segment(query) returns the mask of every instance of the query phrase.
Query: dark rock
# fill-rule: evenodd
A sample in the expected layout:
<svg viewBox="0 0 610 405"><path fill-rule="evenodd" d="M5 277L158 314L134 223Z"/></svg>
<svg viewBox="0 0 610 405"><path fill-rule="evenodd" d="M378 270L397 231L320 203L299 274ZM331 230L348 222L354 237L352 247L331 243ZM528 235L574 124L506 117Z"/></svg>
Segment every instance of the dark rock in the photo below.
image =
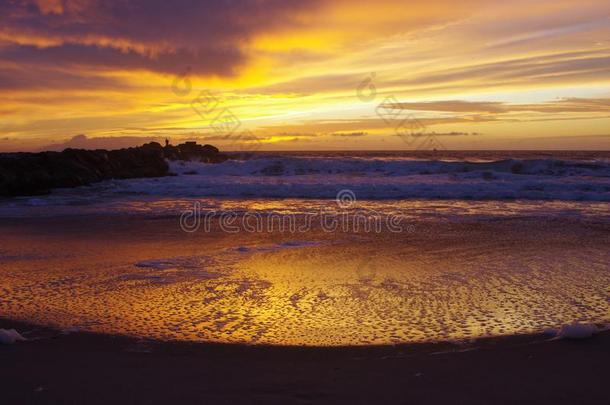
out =
<svg viewBox="0 0 610 405"><path fill-rule="evenodd" d="M218 149L211 145L199 145L194 142L187 142L176 146L168 145L163 148L164 150L165 157L170 160L191 160L209 163L219 163L227 160L228 158L226 155L220 154Z"/></svg>
<svg viewBox="0 0 610 405"><path fill-rule="evenodd" d="M167 160L194 160L211 163L223 162L229 158L225 155L220 154L217 148L210 145L198 145L194 142L173 146L162 147L159 143L152 142L139 147L108 151L103 150L66 149L61 152L17 153L8 153L0 154L0 196L39 195L49 193L52 188L81 186L109 179L121 179L170 176Z"/></svg>

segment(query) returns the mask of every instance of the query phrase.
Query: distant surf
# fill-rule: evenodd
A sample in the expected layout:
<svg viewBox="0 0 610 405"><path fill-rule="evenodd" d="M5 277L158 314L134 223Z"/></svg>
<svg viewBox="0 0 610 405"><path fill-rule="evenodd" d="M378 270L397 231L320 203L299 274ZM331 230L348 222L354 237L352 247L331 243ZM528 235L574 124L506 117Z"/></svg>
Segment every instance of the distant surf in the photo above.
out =
<svg viewBox="0 0 610 405"><path fill-rule="evenodd" d="M400 210L402 214L416 219L430 216L456 218L506 215L595 217L598 221L610 217L607 203L610 199L610 152L421 152L313 152L234 154L232 159L222 163L210 164L191 161L176 161L168 163L174 176L106 181L79 188L56 189L46 196L0 199L0 217L19 217L109 214L175 215L192 208L194 200L199 202L203 210L266 211L305 213L337 206L334 201L339 192L346 191L358 201L354 208L372 209L376 211Z"/></svg>
<svg viewBox="0 0 610 405"><path fill-rule="evenodd" d="M371 152L355 154L257 154L245 159L236 159L214 165L196 162L173 162L169 168L177 176L163 179L139 179L112 183L116 193L172 197L191 197L334 198L338 190L349 189L361 199L373 200L430 198L437 199L472 199L476 200L507 199L586 201L610 201L610 160L605 156L563 154L559 156L526 155L518 158L502 153L479 155L452 154L433 159L429 156L419 157L407 154L381 154Z"/></svg>

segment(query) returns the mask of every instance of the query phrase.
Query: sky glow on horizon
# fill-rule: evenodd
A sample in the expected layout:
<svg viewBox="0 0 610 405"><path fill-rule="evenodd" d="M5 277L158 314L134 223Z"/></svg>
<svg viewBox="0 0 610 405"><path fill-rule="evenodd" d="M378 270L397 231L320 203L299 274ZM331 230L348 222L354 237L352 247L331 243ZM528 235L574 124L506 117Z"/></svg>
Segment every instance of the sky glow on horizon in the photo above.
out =
<svg viewBox="0 0 610 405"><path fill-rule="evenodd" d="M606 0L548 0L526 1L468 0L457 3L447 0L381 1L316 0L150 1L138 0L17 0L0 2L0 151L33 150L71 146L120 147L168 137L175 143L190 139L234 150L256 143L262 150L398 150L411 148L397 133L396 125L383 119L379 108L392 100L393 112L403 119L417 120L417 131L434 135L448 149L610 149L610 3ZM223 116L235 120L223 126Z"/></svg>

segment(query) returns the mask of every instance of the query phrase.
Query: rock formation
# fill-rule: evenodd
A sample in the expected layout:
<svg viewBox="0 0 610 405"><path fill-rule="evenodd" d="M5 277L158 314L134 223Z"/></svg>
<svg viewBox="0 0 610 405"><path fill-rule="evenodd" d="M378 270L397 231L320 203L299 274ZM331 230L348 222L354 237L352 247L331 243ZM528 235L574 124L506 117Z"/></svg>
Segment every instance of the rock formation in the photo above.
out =
<svg viewBox="0 0 610 405"><path fill-rule="evenodd" d="M61 152L19 153L8 153L0 154L0 196L16 196L37 195L49 193L51 189L62 187L75 187L111 179L122 179L166 176L170 174L167 160L196 160L208 163L217 163L225 161L228 157L220 153L218 149L210 145L199 145L194 142L189 142L175 146L169 145L163 147L158 143L152 142L139 147L107 151L101 150L67 149Z"/></svg>

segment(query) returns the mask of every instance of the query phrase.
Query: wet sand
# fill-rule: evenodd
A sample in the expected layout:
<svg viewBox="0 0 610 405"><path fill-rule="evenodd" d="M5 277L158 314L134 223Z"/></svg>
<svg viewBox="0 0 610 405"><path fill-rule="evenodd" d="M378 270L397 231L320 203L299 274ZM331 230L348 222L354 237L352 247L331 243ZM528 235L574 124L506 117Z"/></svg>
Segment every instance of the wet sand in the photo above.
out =
<svg viewBox="0 0 610 405"><path fill-rule="evenodd" d="M610 333L579 341L556 340L537 334L467 340L481 334L510 334L533 326L548 327L576 320L607 322L607 268L608 224L582 221L510 219L475 223L415 223L415 232L396 235L345 235L310 232L299 238L318 243L299 250L290 248L254 253L246 264L224 278L207 278L209 273L182 260L204 254L226 260L241 246L279 246L298 237L282 234L256 234L184 233L177 227L175 218L110 218L5 219L0 227L2 282L0 286L0 328L17 328L29 341L0 347L0 404L174 404L306 403L503 404L608 404L608 366L610 362ZM295 341L309 343L322 332L361 344L364 339L347 339L333 318L348 320L370 317L369 328L348 328L358 338L374 331L382 342L389 334L377 328L387 320L398 319L398 311L418 307L408 301L385 306L393 311L376 319L373 303L384 303L382 293L421 298L423 307L436 310L417 317L403 316L399 326L406 335L418 329L434 332L435 323L445 314L476 313L485 304L499 306L489 317L455 332L468 343L422 343L399 336L397 345L349 346L290 345ZM284 346L207 343L208 336L193 335L183 321L211 316L220 341L250 340L246 321L227 329L223 313L209 309L258 310L256 320L279 319L260 334L258 343L278 342ZM392 256L418 263L401 283L387 283L398 276L391 264ZM141 263L181 257L178 269L150 269ZM334 262L344 257L341 268L320 274L322 260ZM376 268L361 270L361 257L375 257ZM203 297L187 310L177 305L189 297ZM91 331L65 334L58 329L75 326ZM228 293L213 302L217 290L205 288L206 294L193 294L206 286ZM252 278L276 287L258 289ZM294 295L303 285L311 289L311 294ZM296 339L285 339L282 328L293 331ZM500 286L479 291L470 284ZM198 331L216 331L202 323ZM340 288L350 288L343 302ZM450 339L452 335L437 335L438 340ZM422 278L422 288L410 284ZM347 239L348 245L328 244ZM453 306L430 305L446 301ZM493 329L495 323L508 329ZM57 329L36 325L56 325Z"/></svg>
<svg viewBox="0 0 610 405"><path fill-rule="evenodd" d="M121 404L216 403L229 404L252 403L315 403L492 404L606 404L608 399L608 365L610 361L610 333L604 333L585 340L549 340L548 336L536 335L486 339L466 344L437 343L374 347L330 348L229 345L201 343L165 342L99 334L81 333L63 334L51 329L0 319L0 328L16 328L31 340L0 347L0 372L1 402L5 404Z"/></svg>
<svg viewBox="0 0 610 405"><path fill-rule="evenodd" d="M268 233L182 232L175 217L153 218L111 216L37 219L6 219L0 223L0 314L6 318L64 328L78 327L93 332L167 340L228 343L325 346L397 344L535 333L572 322L603 323L610 321L608 296L610 224L571 220L550 220L513 218L475 222L446 223L438 221L414 223L414 232L372 234L311 231L299 234L274 232Z"/></svg>

